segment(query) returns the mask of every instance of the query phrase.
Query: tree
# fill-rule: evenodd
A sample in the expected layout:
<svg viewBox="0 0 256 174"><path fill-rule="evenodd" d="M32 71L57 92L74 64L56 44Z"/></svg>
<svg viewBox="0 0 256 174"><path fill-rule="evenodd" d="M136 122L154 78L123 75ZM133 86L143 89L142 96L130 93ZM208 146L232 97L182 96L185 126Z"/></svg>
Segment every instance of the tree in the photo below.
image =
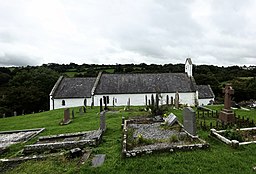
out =
<svg viewBox="0 0 256 174"><path fill-rule="evenodd" d="M45 110L49 110L49 94L52 88L59 77L58 73L48 68L42 67L38 67L40 68L22 70L16 73L16 74L10 82L10 89L6 96L5 100L3 102L4 106L14 111L16 111L21 113L23 109L26 113L30 113L34 111Z"/></svg>

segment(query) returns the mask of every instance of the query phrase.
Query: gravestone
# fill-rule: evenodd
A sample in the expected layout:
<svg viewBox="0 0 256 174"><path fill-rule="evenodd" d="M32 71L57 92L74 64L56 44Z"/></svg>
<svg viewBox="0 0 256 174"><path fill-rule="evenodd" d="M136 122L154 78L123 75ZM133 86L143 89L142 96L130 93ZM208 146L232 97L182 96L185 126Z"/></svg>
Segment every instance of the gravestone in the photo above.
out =
<svg viewBox="0 0 256 174"><path fill-rule="evenodd" d="M130 98L128 98L127 104L127 108L129 111L130 107Z"/></svg>
<svg viewBox="0 0 256 174"><path fill-rule="evenodd" d="M175 124L177 121L178 123L178 120L176 116L172 113L167 116L169 117L164 118L164 119L167 124L167 125L171 126Z"/></svg>
<svg viewBox="0 0 256 174"><path fill-rule="evenodd" d="M102 104L102 98L100 98L100 112L104 111L103 110L103 105L102 107L103 102Z"/></svg>
<svg viewBox="0 0 256 174"><path fill-rule="evenodd" d="M82 115L83 115L82 107L80 107L79 110L79 114Z"/></svg>
<svg viewBox="0 0 256 174"><path fill-rule="evenodd" d="M156 97L156 108L158 111L159 107L159 94L157 92Z"/></svg>
<svg viewBox="0 0 256 174"><path fill-rule="evenodd" d="M74 112L74 109L72 109L72 118L73 120L75 116Z"/></svg>
<svg viewBox="0 0 256 174"><path fill-rule="evenodd" d="M15 110L14 112L14 116L17 116L17 112Z"/></svg>
<svg viewBox="0 0 256 174"><path fill-rule="evenodd" d="M3 118L5 118L6 114L4 112L3 114Z"/></svg>
<svg viewBox="0 0 256 174"><path fill-rule="evenodd" d="M152 93L151 98L151 104L153 108L155 104L154 99L154 95Z"/></svg>
<svg viewBox="0 0 256 174"><path fill-rule="evenodd" d="M104 154L98 154L97 156L96 154L92 160L92 166L94 167L98 167L102 165L103 165L103 164L105 160L106 155Z"/></svg>
<svg viewBox="0 0 256 174"><path fill-rule="evenodd" d="M175 104L175 108L179 108L179 95L178 90L175 94L175 99L174 100Z"/></svg>
<svg viewBox="0 0 256 174"><path fill-rule="evenodd" d="M220 113L219 118L220 121L225 124L234 123L235 123L235 118L234 113L231 109L231 98L234 93L234 90L230 84L227 84L225 87L225 89L223 89L223 93L225 93L224 102L224 107Z"/></svg>
<svg viewBox="0 0 256 174"><path fill-rule="evenodd" d="M69 108L68 108L64 110L64 118L61 122L60 124L63 125L69 124L71 121L70 116L70 112Z"/></svg>
<svg viewBox="0 0 256 174"><path fill-rule="evenodd" d="M88 106L87 105L87 99L85 97L84 102L84 107Z"/></svg>
<svg viewBox="0 0 256 174"><path fill-rule="evenodd" d="M191 108L189 107L187 107L183 109L183 121L184 129L189 133L194 136L196 136L196 115L195 111Z"/></svg>
<svg viewBox="0 0 256 174"><path fill-rule="evenodd" d="M106 129L106 119L105 115L106 111L102 111L101 113L100 111L100 131L101 129L104 133Z"/></svg>
<svg viewBox="0 0 256 174"><path fill-rule="evenodd" d="M174 104L174 101L172 95L171 97L171 106L175 105Z"/></svg>
<svg viewBox="0 0 256 174"><path fill-rule="evenodd" d="M109 96L103 96L104 110L108 110L107 105L108 103L109 105Z"/></svg>
<svg viewBox="0 0 256 174"><path fill-rule="evenodd" d="M94 101L92 101L91 104L91 109L93 109L94 103Z"/></svg>
<svg viewBox="0 0 256 174"><path fill-rule="evenodd" d="M169 96L167 94L166 99L166 105L169 105Z"/></svg>

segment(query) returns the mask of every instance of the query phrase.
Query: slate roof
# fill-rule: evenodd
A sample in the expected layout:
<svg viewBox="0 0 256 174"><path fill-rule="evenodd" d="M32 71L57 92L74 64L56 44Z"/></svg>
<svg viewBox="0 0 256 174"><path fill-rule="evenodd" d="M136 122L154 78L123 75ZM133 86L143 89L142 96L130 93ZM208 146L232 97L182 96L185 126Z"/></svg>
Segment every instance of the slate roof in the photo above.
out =
<svg viewBox="0 0 256 174"><path fill-rule="evenodd" d="M87 77L89 78L63 78L59 85L54 93L54 98L80 98L91 97L91 91L93 86L96 79L97 78L91 77Z"/></svg>
<svg viewBox="0 0 256 174"><path fill-rule="evenodd" d="M165 93L172 93L177 91L180 92L193 92L196 90L190 78L184 73L156 73L154 74L102 74L101 78L95 91L95 94L126 94L149 93L154 93L158 92Z"/></svg>
<svg viewBox="0 0 256 174"><path fill-rule="evenodd" d="M215 96L210 86L211 85L197 85L198 93L198 97L199 99L214 98Z"/></svg>

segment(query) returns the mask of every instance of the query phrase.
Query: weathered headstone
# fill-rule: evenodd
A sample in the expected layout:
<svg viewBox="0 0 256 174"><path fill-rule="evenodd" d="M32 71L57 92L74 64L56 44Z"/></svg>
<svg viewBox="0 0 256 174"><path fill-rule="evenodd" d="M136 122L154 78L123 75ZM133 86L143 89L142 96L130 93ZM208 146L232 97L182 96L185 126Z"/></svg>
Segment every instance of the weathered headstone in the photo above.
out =
<svg viewBox="0 0 256 174"><path fill-rule="evenodd" d="M174 104L174 101L172 95L171 97L171 106L175 105Z"/></svg>
<svg viewBox="0 0 256 174"><path fill-rule="evenodd" d="M183 109L183 121L184 129L189 133L194 136L196 136L196 115L195 111L191 108L189 107L187 107Z"/></svg>
<svg viewBox="0 0 256 174"><path fill-rule="evenodd" d="M69 124L71 121L70 116L70 112L69 108L68 108L64 110L64 118L60 124L63 125Z"/></svg>
<svg viewBox="0 0 256 174"><path fill-rule="evenodd" d="M84 105L86 108L87 104L87 99L85 97L84 101Z"/></svg>
<svg viewBox="0 0 256 174"><path fill-rule="evenodd" d="M231 98L234 93L234 90L230 84L227 84L225 87L225 89L223 89L223 93L225 93L224 102L224 109L222 109L221 113L220 111L219 119L222 123L227 124L231 123L235 123L235 118L234 113L231 109Z"/></svg>
<svg viewBox="0 0 256 174"><path fill-rule="evenodd" d="M156 108L158 111L159 107L159 94L157 92L156 97Z"/></svg>
<svg viewBox="0 0 256 174"><path fill-rule="evenodd" d="M72 118L73 120L75 116L74 109L72 109Z"/></svg>
<svg viewBox="0 0 256 174"><path fill-rule="evenodd" d="M5 118L6 114L4 112L3 114L3 118Z"/></svg>
<svg viewBox="0 0 256 174"><path fill-rule="evenodd" d="M103 96L104 110L105 110L109 109L107 108L107 104L109 104L109 96Z"/></svg>
<svg viewBox="0 0 256 174"><path fill-rule="evenodd" d="M94 103L94 101L92 101L91 104L91 109L93 109Z"/></svg>
<svg viewBox="0 0 256 174"><path fill-rule="evenodd" d="M14 116L17 116L17 112L15 110L14 112Z"/></svg>
<svg viewBox="0 0 256 174"><path fill-rule="evenodd" d="M174 98L175 102L175 108L179 108L179 95L178 90L175 95L175 100Z"/></svg>
<svg viewBox="0 0 256 174"><path fill-rule="evenodd" d="M102 111L101 113L100 111L100 130L105 131L106 129L106 119L105 115L106 111Z"/></svg>
<svg viewBox="0 0 256 174"><path fill-rule="evenodd" d="M175 124L177 121L178 123L178 120L176 116L172 113L167 116L169 117L164 118L164 119L167 124L167 125L171 126Z"/></svg>
<svg viewBox="0 0 256 174"><path fill-rule="evenodd" d="M153 108L155 104L154 99L154 95L152 93L151 98L151 104Z"/></svg>
<svg viewBox="0 0 256 174"><path fill-rule="evenodd" d="M127 104L127 108L129 111L130 107L130 98L128 98Z"/></svg>
<svg viewBox="0 0 256 174"><path fill-rule="evenodd" d="M103 164L105 160L106 155L104 154L98 154L97 156L96 154L92 160L92 166L94 167L98 167L102 165L103 165Z"/></svg>
<svg viewBox="0 0 256 174"><path fill-rule="evenodd" d="M79 109L79 114L82 115L83 115L83 111L81 106Z"/></svg>
<svg viewBox="0 0 256 174"><path fill-rule="evenodd" d="M103 102L102 104L102 98L100 98L100 112L104 111L103 110L103 105L102 107Z"/></svg>

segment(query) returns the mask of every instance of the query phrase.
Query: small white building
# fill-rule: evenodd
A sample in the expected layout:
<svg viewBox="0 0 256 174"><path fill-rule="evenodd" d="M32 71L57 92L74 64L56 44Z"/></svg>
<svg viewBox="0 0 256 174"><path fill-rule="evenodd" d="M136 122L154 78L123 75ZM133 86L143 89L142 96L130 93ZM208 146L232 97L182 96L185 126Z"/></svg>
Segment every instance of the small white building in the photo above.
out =
<svg viewBox="0 0 256 174"><path fill-rule="evenodd" d="M50 94L50 110L61 108L83 106L84 104L98 106L100 105L100 98L106 97L110 106L120 106L127 105L128 100L130 100L130 104L136 106L141 106L146 105L146 100L151 99L151 95L160 94L160 104L166 104L168 95L169 103L174 100L176 91L179 93L179 104L186 104L192 106L199 104L207 104L212 100L214 100L214 95L211 90L210 86L204 85L197 86L192 75L192 62L190 58L188 58L185 63L185 73L170 73L124 74L105 74L99 73L98 77L74 78L68 78L60 77L53 88ZM207 86L208 92L204 86Z"/></svg>

